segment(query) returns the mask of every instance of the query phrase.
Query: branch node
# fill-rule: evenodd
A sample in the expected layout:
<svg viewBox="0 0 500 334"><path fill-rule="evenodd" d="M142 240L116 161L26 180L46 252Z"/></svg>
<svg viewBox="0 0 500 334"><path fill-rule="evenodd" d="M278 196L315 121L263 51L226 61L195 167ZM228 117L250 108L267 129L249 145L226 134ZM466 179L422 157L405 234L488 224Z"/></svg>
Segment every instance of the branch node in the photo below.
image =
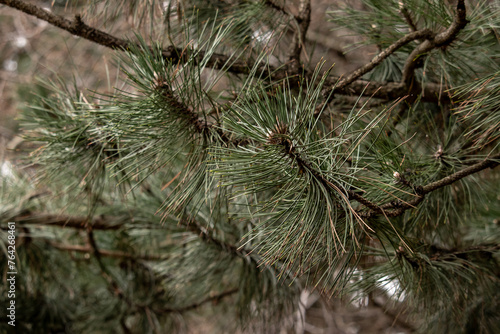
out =
<svg viewBox="0 0 500 334"><path fill-rule="evenodd" d="M416 193L416 194L421 196L425 194L424 189L421 185L417 185L419 186L415 186L414 189Z"/></svg>

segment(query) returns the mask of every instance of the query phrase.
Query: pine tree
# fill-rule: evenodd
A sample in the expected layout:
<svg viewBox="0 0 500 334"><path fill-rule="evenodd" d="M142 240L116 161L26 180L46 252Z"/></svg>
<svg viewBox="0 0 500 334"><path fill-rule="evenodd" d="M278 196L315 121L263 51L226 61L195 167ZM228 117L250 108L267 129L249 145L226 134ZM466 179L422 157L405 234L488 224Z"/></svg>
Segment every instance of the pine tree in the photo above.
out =
<svg viewBox="0 0 500 334"><path fill-rule="evenodd" d="M311 0L284 2L278 0L94 1L63 2L67 9L50 11L23 0L0 0L0 4L15 8L92 43L113 49L122 79L111 94L79 88L63 79L37 86L37 99L19 116L24 135L33 147L12 175L2 177L1 198L2 278L8 278L9 222L16 222L16 328L19 333L145 333L196 332L196 326L211 324L213 332L304 332L304 294L320 294L325 302L340 297L347 304L357 300L380 303L408 321L408 331L427 333L500 333L499 202L500 126L499 5L496 1L366 0L328 12L329 21L362 37L360 42L379 49L373 59L355 71L337 77L323 62L314 63L307 32L311 19ZM114 34L104 32L128 19L137 29ZM1 285L1 306L8 305L8 284ZM3 318L1 330L13 330Z"/></svg>

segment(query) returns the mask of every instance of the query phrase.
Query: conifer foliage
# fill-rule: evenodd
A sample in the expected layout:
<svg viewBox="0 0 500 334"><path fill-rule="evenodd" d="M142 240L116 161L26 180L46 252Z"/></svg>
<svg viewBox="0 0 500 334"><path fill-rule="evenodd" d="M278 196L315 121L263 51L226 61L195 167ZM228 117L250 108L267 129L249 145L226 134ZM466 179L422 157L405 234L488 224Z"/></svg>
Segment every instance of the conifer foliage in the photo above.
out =
<svg viewBox="0 0 500 334"><path fill-rule="evenodd" d="M1 4L33 16L78 37L113 50L122 79L111 94L79 88L62 80L50 83L20 117L23 135L35 148L23 158L27 167L1 179L2 245L7 245L7 222L17 222L17 329L27 333L159 333L193 331L193 324L211 323L215 332L273 333L302 328L307 321L302 298L305 292L322 294L323 302L341 296L347 304L360 299L390 305L407 319L409 331L428 333L499 333L500 250L499 205L500 124L499 5L496 1L380 0L353 1L353 6L333 6L327 19L361 37L362 43L378 48L376 56L358 69L339 77L322 63L312 63L314 49L308 41L312 1L248 0L123 1L67 1L65 11L49 10L24 0L0 0ZM123 21L132 22L135 32L107 32ZM0 271L6 276L8 260L3 256ZM2 305L6 305L7 285L2 285ZM0 328L10 329L3 319Z"/></svg>

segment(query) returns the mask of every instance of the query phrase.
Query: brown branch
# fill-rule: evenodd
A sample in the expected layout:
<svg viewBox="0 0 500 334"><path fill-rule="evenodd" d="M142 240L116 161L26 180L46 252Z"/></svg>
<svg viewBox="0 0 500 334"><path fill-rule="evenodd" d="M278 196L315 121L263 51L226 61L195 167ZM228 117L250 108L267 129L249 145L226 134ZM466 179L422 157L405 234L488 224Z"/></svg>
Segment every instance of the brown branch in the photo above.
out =
<svg viewBox="0 0 500 334"><path fill-rule="evenodd" d="M72 216L32 212L27 210L9 218L9 221L18 222L24 224L36 225L36 224L59 227L64 227L81 229L85 229L90 225L93 229L100 230L117 230L123 227L125 223L110 223L109 220L102 216L96 217L89 221L87 217L78 217Z"/></svg>
<svg viewBox="0 0 500 334"><path fill-rule="evenodd" d="M97 29L88 26L84 23L79 15L76 15L73 21L67 19L61 16L54 14L49 11L37 6L18 0L0 0L0 4L3 4L21 11L25 13L36 17L68 32L109 48L126 50L130 46L129 42L115 37Z"/></svg>
<svg viewBox="0 0 500 334"><path fill-rule="evenodd" d="M464 0L459 0L457 7L457 13L453 22L448 29L441 33L437 34L433 34L430 30L426 29L409 33L379 54L369 63L363 66L350 74L344 79L339 80L337 86L334 85L335 81L330 84L331 86L323 91L323 95L327 98L326 103L332 98L331 92L342 94L345 87L350 85L362 76L370 71L398 49L403 46L414 40L421 39L426 39L421 44L412 51L405 64L403 71L403 78L401 83L396 83L385 85L380 84L378 88L382 90L372 97L378 97L385 95L389 99L393 99L407 94L416 95L421 89L420 85L416 84L412 85L415 70L420 60L419 56L435 48L447 46L453 42L458 34L467 24ZM442 89L441 85L426 85L422 95L422 100L428 102L449 102L449 97L441 93ZM358 82L358 87L357 92L360 93L365 86L360 87ZM365 95L371 95L369 90ZM410 93L407 89L412 88ZM351 85L349 88L354 89Z"/></svg>
<svg viewBox="0 0 500 334"><path fill-rule="evenodd" d="M95 257L104 279L108 282L111 292L122 300L126 302L129 306L133 306L134 304L125 294L113 277L102 260L101 253L98 247L93 235L93 231L90 226L87 231L88 242L93 253Z"/></svg>
<svg viewBox="0 0 500 334"><path fill-rule="evenodd" d="M26 224L35 224L65 228L66 227L87 230L90 225L93 230L117 230L124 227L126 223L109 223L109 220L114 221L119 220L119 217L100 216L91 220L91 225L88 224L88 218L84 216L70 216L39 213L34 213L27 211L17 216L11 217L5 220ZM250 251L242 250L233 245L221 241L214 238L192 218L186 218L179 221L179 224L187 227L192 232L199 235L202 240L206 242L214 245L220 249L230 253L235 256L244 257L250 256ZM123 257L127 258L134 257L139 257L145 260L158 260L162 258L158 255L137 255L112 251L99 251L101 255L111 257ZM63 250L92 253L95 249L87 247L73 245L55 244L51 244L56 248Z"/></svg>
<svg viewBox="0 0 500 334"><path fill-rule="evenodd" d="M414 77L414 73L418 65L421 60L421 56L438 47L444 47L452 43L456 38L458 34L467 24L469 22L466 18L466 10L464 0L459 0L457 6L457 11L453 22L446 30L430 38L428 38L412 51L405 64L403 70L403 76L402 81L406 87L411 87Z"/></svg>
<svg viewBox="0 0 500 334"><path fill-rule="evenodd" d="M350 84L341 89L334 87L335 83L341 80L341 78L331 76L328 80L325 86L330 86L330 90L322 92L326 96L332 92L339 95L368 96L374 98L391 101L402 97L408 95L408 90L404 84L399 82L393 82L383 83L364 80L356 80ZM422 89L421 101L426 102L430 102L442 104L446 104L451 103L451 97L454 91L450 91L449 94L442 94L443 88L441 85L433 83L427 83Z"/></svg>
<svg viewBox="0 0 500 334"><path fill-rule="evenodd" d="M98 249L101 256L113 258L122 258L134 260L140 260L151 261L162 260L167 259L167 257L158 255L148 254L140 255L142 254L135 254L118 251ZM94 251L91 247L78 245L72 245L50 242L49 245L57 249L62 251L66 251L84 253L93 253Z"/></svg>
<svg viewBox="0 0 500 334"><path fill-rule="evenodd" d="M496 168L500 163L500 154L496 154L480 162L448 176L424 186L418 186L414 187L417 195L414 199L406 202L399 201L391 202L378 207L384 211L379 213L377 210L362 211L358 211L358 213L361 217L370 218L382 213L388 217L394 217L399 216L409 209L414 208L424 200L426 194L430 193L438 189L445 187L468 176L476 173L488 168Z"/></svg>
<svg viewBox="0 0 500 334"><path fill-rule="evenodd" d="M417 31L418 29L411 16L406 6L400 2L401 6L400 7L400 11L404 18L410 28L411 31Z"/></svg>
<svg viewBox="0 0 500 334"><path fill-rule="evenodd" d="M385 59L391 55L400 48L415 40L425 38L431 38L433 34L431 30L427 29L423 29L423 30L412 32L404 36L374 57L370 62L352 72L344 78L339 80L338 83L332 85L322 91L325 101L315 109L318 111L320 110L327 104L334 98L333 92L337 93L342 91L346 86L351 84L358 79L375 68ZM402 84L398 84L393 88L397 88L398 92L398 96L394 96L393 98L399 98L408 93L406 87ZM365 86L361 92L365 95L368 95L364 89L368 87ZM410 100L416 100L416 93L414 96L410 96ZM406 104L402 104L400 108L404 108ZM379 92L375 91L373 97L378 93ZM433 93L429 93L430 97L434 95ZM386 91L388 86L384 87Z"/></svg>
<svg viewBox="0 0 500 334"><path fill-rule="evenodd" d="M327 101L332 98L331 93L342 94L347 92L343 90L347 87L354 93L361 95L366 86L367 88L363 95L372 96L376 98L393 99L406 95L410 95L410 100L415 99L417 95L422 89L419 84L413 83L414 72L420 60L419 56L435 48L447 46L453 42L458 34L467 24L464 0L459 0L457 7L457 13L455 19L448 29L441 33L435 34L426 29L410 33L399 40L375 57L372 61L349 75L344 79L340 79L335 88L335 81L330 81L330 87L322 92ZM360 77L370 71L398 49L412 41L419 39L426 39L421 44L412 51L405 64L403 71L403 78L401 83L393 83L383 84L377 83L371 87L366 85L367 82L357 81ZM435 84L426 84L422 93L422 101L429 102L449 103L450 99L449 95L441 94L443 86Z"/></svg>
<svg viewBox="0 0 500 334"><path fill-rule="evenodd" d="M230 254L235 257L246 258L250 258L253 262L257 262L250 254L251 252L244 249L240 249L233 245L219 240L213 237L210 233L191 217L185 217L179 221L179 224L186 227L190 231L195 234L199 236L201 240L209 244L213 245L222 250Z"/></svg>

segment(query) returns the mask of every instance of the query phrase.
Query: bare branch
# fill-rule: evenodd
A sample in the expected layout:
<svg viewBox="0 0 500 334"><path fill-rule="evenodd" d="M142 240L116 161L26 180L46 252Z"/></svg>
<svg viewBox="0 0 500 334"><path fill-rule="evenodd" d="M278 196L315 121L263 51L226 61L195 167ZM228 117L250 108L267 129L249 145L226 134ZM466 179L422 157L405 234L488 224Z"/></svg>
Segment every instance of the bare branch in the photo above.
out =
<svg viewBox="0 0 500 334"><path fill-rule="evenodd" d="M400 201L392 202L380 206L378 207L384 211L382 212L376 210L364 211L358 211L358 214L362 217L369 218L381 214L381 213L388 217L394 217L399 216L409 209L415 208L418 205L424 200L426 194L449 185L466 177L488 168L496 168L500 163L500 154L496 154L482 161L441 179L424 186L418 186L414 187L417 196L412 200L405 202Z"/></svg>
<svg viewBox="0 0 500 334"><path fill-rule="evenodd" d="M428 38L417 47L413 51L409 56L404 66L402 82L408 87L412 86L415 70L418 64L421 60L421 56L435 48L446 46L453 42L460 31L466 26L468 22L466 18L466 10L464 0L459 0L457 6L457 11L453 23L444 31L436 35L432 38Z"/></svg>
<svg viewBox="0 0 500 334"><path fill-rule="evenodd" d="M265 0L264 2L267 6L276 10L286 15L289 15L289 13L285 10L285 6L277 3L276 1L272 0Z"/></svg>
<svg viewBox="0 0 500 334"><path fill-rule="evenodd" d="M123 258L133 260L140 260L151 261L164 260L168 257L159 255L151 254L135 254L118 251L98 249L101 256L113 258ZM66 251L84 253L93 253L94 251L91 247L78 245L72 245L50 242L50 246L62 251Z"/></svg>
<svg viewBox="0 0 500 334"><path fill-rule="evenodd" d="M422 193L426 194L443 187L451 184L465 177L483 170L489 168L493 168L497 167L500 163L500 154L498 154L490 157L481 162L475 164L460 171L446 177L438 181L431 183L427 185L422 188Z"/></svg>
<svg viewBox="0 0 500 334"><path fill-rule="evenodd" d="M226 297L234 294L238 292L239 290L238 288L234 288L213 296L210 296L198 302L192 304L177 308L171 308L167 307L158 309L155 309L156 312L169 313L180 313L189 311L197 308L205 304L210 302L215 303L219 302L222 299Z"/></svg>
<svg viewBox="0 0 500 334"><path fill-rule="evenodd" d="M293 42L290 49L290 53L289 58L292 63L291 64L292 67L297 70L300 63L300 55L304 45L308 28L310 23L311 17L311 0L300 0L299 5L299 12L295 19L298 25L298 29L295 33Z"/></svg>
<svg viewBox="0 0 500 334"><path fill-rule="evenodd" d="M102 260L101 254L93 235L93 231L90 226L87 231L88 242L93 253L96 259L100 269L102 277L108 282L111 292L113 293L128 304L129 306L133 306L134 303L130 300L127 297L112 276L110 272Z"/></svg>
<svg viewBox="0 0 500 334"><path fill-rule="evenodd" d="M401 2L400 3L400 11L404 18L410 28L411 31L417 31L418 29L415 23L414 23L410 13L409 12L406 6Z"/></svg>

